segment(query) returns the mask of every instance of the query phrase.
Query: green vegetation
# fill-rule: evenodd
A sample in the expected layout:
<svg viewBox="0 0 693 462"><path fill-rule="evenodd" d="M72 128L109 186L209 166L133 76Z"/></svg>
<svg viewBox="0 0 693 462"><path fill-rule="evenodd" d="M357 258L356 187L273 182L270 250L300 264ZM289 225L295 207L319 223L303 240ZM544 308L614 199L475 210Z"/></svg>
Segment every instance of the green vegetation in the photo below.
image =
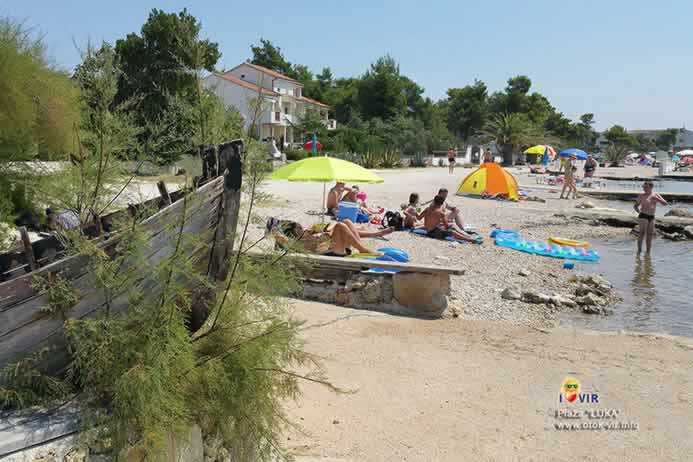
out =
<svg viewBox="0 0 693 462"><path fill-rule="evenodd" d="M594 152L597 133L593 130L594 114L584 114L578 122L572 122L554 108L546 97L537 92L530 93L531 81L527 76L512 77L503 91L489 95L485 84L477 79L472 85L448 90L447 97L435 103L423 95L423 88L402 73L395 59L388 55L377 59L362 76L336 79L329 68L324 68L315 78L304 66L288 63L280 49L267 40L262 39L260 45L251 47L252 62L283 73L300 81L304 86L304 95L329 104L332 115L339 122L336 130L328 131L314 122L304 124L300 131L308 139L314 132L329 152L356 152L361 153L385 150L395 150L409 156L443 150L468 143L501 143L496 146L504 153L506 163L512 163L521 149L550 140L557 148L576 147Z"/></svg>
<svg viewBox="0 0 693 462"><path fill-rule="evenodd" d="M65 159L64 154L74 146L72 131L73 126L77 121L77 90L67 74L49 63L42 40L34 37L29 28L8 18L0 16L0 160L23 160L35 158L40 155L44 159Z"/></svg>
<svg viewBox="0 0 693 462"><path fill-rule="evenodd" d="M209 255L210 233L183 233L184 227L202 206L184 197L181 212L161 225L173 246L167 257L152 260L151 234L139 225L139 216L114 225L120 235L116 247L107 251L75 229L61 235L69 253L86 256L91 288L104 299L104 306L95 316L72 318L69 312L83 300L83 294L58 274L33 277L32 286L48 300L40 315L63 320L70 361L66 372L58 377L41 373L42 362L57 352L47 347L1 370L0 408L41 404L49 407L76 400L83 410L84 440L103 439L113 442L114 455L128 454L129 460L159 460L169 438L197 423L206 434L218 435L240 460L274 460L281 450L280 435L288 423L283 407L284 400L297 397L299 379L330 385L323 377L316 360L302 351L297 322L288 315L283 298L296 290L297 278L282 262L283 254L272 255L269 261L250 260L245 253L255 244L247 243L247 226L259 219L252 211L267 196L258 189L268 171L265 146L248 138L244 163L244 201L230 273L224 281L213 280L196 262L200 255ZM172 69L165 97L155 91L146 96L147 82L125 98L122 94L125 69L134 70L119 57L118 49L104 43L97 49L89 45L70 85L75 97L70 106L78 117L60 131L74 139L69 164L58 175L26 169L2 177L4 195L0 195L0 210L5 218L21 210L51 205L76 212L84 224L105 211L133 178L122 170L123 160L152 159L167 162L201 143L218 143L242 135L240 114L223 106L214 95L201 91L198 78L172 78L191 64ZM168 15L154 11L140 38L130 36L127 46L121 45L122 58L139 46L143 55L177 40L169 34L195 30L197 23L186 14ZM42 146L44 127L27 137L2 137L12 152L23 146ZM202 297L210 302L208 321L195 331L192 320ZM158 104L161 113L147 119L144 114Z"/></svg>

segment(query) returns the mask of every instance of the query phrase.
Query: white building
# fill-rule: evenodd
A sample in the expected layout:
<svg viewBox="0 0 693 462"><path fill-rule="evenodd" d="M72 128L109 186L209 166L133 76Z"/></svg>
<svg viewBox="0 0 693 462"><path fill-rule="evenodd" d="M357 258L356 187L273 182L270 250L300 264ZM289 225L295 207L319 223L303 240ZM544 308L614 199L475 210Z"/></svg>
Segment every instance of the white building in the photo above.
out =
<svg viewBox="0 0 693 462"><path fill-rule="evenodd" d="M212 74L203 79L203 86L211 90L220 97L225 104L236 107L244 118L246 129L250 129L255 120L253 130L263 141L272 138L280 145L288 146L302 141L296 128L307 111L316 111L330 130L336 128L336 120L328 118L328 105L303 96L303 85L297 81L267 68L249 63L243 63L222 74Z"/></svg>

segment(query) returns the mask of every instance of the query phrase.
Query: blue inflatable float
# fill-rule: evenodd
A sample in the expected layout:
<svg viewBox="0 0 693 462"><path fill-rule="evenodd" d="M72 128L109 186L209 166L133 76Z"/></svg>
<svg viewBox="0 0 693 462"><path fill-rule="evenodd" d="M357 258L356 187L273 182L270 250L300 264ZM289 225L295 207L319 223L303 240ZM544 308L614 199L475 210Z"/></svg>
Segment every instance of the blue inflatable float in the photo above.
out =
<svg viewBox="0 0 693 462"><path fill-rule="evenodd" d="M529 241L522 239L519 233L512 231L494 230L491 237L495 237L495 241L496 245L532 254L556 258L583 261L597 262L600 258L599 254L593 249L557 245L557 244L534 241Z"/></svg>

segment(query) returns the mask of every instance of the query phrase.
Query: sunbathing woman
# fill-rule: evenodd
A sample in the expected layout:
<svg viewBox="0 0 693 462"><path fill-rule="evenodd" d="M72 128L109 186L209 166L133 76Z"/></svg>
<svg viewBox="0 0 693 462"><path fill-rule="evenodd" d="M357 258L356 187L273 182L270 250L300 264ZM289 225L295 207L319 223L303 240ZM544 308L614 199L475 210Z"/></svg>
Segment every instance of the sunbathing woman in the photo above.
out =
<svg viewBox="0 0 693 462"><path fill-rule="evenodd" d="M292 222L280 227L284 236L274 234L275 238L280 245L286 245L289 238L294 239L304 249L310 252L318 252L320 244L329 241L329 251L322 255L331 256L346 256L351 254L351 246L359 252L380 255L380 252L367 248L361 241L361 237L380 237L392 233L395 229L387 228L376 232L372 231L359 230L349 219L344 221L318 225L306 229L298 223Z"/></svg>

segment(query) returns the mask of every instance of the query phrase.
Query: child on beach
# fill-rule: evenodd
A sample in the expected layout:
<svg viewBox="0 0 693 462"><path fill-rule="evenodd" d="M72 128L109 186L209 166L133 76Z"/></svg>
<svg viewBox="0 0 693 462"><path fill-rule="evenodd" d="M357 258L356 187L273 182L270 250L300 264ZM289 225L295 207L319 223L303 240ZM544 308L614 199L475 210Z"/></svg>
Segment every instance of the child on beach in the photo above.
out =
<svg viewBox="0 0 693 462"><path fill-rule="evenodd" d="M577 199L577 190L575 176L577 171L576 160L577 158L575 154L571 154L570 159L565 163L564 184L563 188L561 192L560 199L564 199L564 194L567 189L567 193L565 199L569 199L570 193L573 192L573 199Z"/></svg>
<svg viewBox="0 0 693 462"><path fill-rule="evenodd" d="M366 192L360 190L359 186L355 185L352 185L351 190L341 199L344 201L353 202L358 204L362 213L369 215L376 215L381 213L385 210L382 208L370 208L366 202L367 198Z"/></svg>
<svg viewBox="0 0 693 462"><path fill-rule="evenodd" d="M422 212L415 218L424 220L424 228L426 229L428 236L438 239L444 239L451 236L457 239L474 243L481 243L480 235L475 238L466 233L461 229L457 227L454 223L449 223L444 209L445 199L441 196L436 196L433 200L432 204Z"/></svg>
<svg viewBox="0 0 693 462"><path fill-rule="evenodd" d="M417 216L420 212L419 196L418 193L412 193L409 198L409 202L404 211L404 228L415 228L417 225Z"/></svg>
<svg viewBox="0 0 693 462"><path fill-rule="evenodd" d="M644 181L643 186L644 193L638 196L634 209L638 214L639 224L638 247L638 255L641 253L643 240L646 239L646 255L650 255L655 229L654 223L657 204L667 205L667 202L658 194L653 191L653 183L650 181Z"/></svg>

